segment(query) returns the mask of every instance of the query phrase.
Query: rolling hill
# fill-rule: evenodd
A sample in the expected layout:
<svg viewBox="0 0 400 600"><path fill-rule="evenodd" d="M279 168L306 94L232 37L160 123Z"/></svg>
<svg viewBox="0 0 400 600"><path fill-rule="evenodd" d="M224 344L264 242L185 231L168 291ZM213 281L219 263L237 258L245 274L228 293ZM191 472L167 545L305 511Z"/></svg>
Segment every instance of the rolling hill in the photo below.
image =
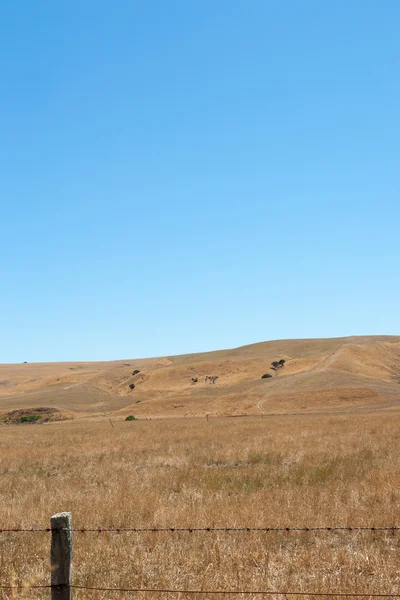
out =
<svg viewBox="0 0 400 600"><path fill-rule="evenodd" d="M307 413L390 410L400 407L400 336L369 336L327 339L283 340L258 343L229 350L157 358L102 362L16 364L0 366L0 410L3 416L11 411L43 407L50 409L52 413L71 418L123 417L132 413L140 417L194 416L217 415ZM264 373L273 373L270 369L271 361L285 359L285 366L277 375L267 379L261 378ZM206 378L214 375L218 377L215 383Z"/></svg>

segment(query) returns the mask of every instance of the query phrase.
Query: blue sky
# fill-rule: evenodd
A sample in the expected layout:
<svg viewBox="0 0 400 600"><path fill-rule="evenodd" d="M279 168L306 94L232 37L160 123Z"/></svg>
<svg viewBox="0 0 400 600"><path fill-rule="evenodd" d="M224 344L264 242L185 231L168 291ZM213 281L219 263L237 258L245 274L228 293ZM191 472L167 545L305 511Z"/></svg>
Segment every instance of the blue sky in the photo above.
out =
<svg viewBox="0 0 400 600"><path fill-rule="evenodd" d="M0 14L0 362L115 359L172 354L230 347L268 339L373 334L400 334L399 294L400 88L399 0L339 0L323 2L316 0L190 0L84 0L2 0Z"/></svg>

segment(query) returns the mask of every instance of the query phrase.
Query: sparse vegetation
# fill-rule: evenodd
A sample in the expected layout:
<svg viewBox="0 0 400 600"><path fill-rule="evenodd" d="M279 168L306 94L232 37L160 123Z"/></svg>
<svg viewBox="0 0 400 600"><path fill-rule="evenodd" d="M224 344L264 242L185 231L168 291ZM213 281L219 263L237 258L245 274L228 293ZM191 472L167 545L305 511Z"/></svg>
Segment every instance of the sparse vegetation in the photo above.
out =
<svg viewBox="0 0 400 600"><path fill-rule="evenodd" d="M132 376L134 376L140 373L140 370L139 369L135 369L132 373Z"/></svg>
<svg viewBox="0 0 400 600"><path fill-rule="evenodd" d="M205 378L205 382L209 381L210 383L215 384L217 380L218 378L219 380L219 376L214 375L212 376L206 376Z"/></svg>
<svg viewBox="0 0 400 600"><path fill-rule="evenodd" d="M268 342L237 349L205 354L149 359L144 363L132 360L130 367L121 367L122 362L4 365L0 368L0 410L31 406L24 403L24 398L34 406L48 398L53 406L61 406L75 412L77 418L84 414L103 412L111 412L127 408L140 395L142 402L138 414L144 417L202 415L209 411L212 415L221 414L259 413L258 403L262 400L264 381L268 388L269 399L264 402L266 412L293 412L325 407L340 410L344 407L389 404L396 406L400 404L400 385L394 386L394 380L399 373L398 363L400 336L396 338L376 337L336 340L286 340L282 342ZM260 383L260 377L268 372L274 377L274 381L264 378ZM173 409L172 403L185 404L184 409ZM204 377L219 376L214 382ZM137 387L132 390L128 387L132 382ZM271 369L271 361L276 362L275 369ZM212 395L202 394L208 388ZM345 389L346 399L341 398Z"/></svg>
<svg viewBox="0 0 400 600"><path fill-rule="evenodd" d="M132 415L130 415L126 417L125 421L132 421L136 420L136 417Z"/></svg>
<svg viewBox="0 0 400 600"><path fill-rule="evenodd" d="M131 390L135 389L135 385L136 384L132 383L130 385L129 383L129 387Z"/></svg>
<svg viewBox="0 0 400 600"><path fill-rule="evenodd" d="M191 379L193 384L194 384L198 382L198 378L196 377L194 377Z"/></svg>
<svg viewBox="0 0 400 600"><path fill-rule="evenodd" d="M68 416L57 409L44 407L37 407L39 408L25 409L18 409L7 412L0 415L0 423L7 424L37 424L46 423L50 421L58 421L65 420Z"/></svg>
<svg viewBox="0 0 400 600"><path fill-rule="evenodd" d="M272 375L270 373L266 373L262 375L262 379L271 378L272 378Z"/></svg>

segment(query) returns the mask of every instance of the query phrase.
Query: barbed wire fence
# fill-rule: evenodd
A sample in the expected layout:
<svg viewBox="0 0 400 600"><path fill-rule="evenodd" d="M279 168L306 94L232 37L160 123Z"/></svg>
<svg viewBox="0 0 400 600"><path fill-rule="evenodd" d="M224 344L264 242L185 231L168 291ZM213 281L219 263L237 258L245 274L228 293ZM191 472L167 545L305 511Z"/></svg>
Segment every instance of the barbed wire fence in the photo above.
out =
<svg viewBox="0 0 400 600"><path fill-rule="evenodd" d="M99 527L95 528L65 528L65 530L75 533L116 533L133 532L137 533L160 532L175 532L180 533L187 532L191 533L202 532L300 532L328 532L343 531L347 532L376 531L382 531L393 532L400 531L400 526L326 526L322 527L119 527L103 528ZM50 528L0 528L0 533L14 532L17 533L49 533L53 530Z"/></svg>
<svg viewBox="0 0 400 600"><path fill-rule="evenodd" d="M315 597L348 597L371 598L400 598L400 594L392 593L363 593L341 592L315 592L293 591L255 590L199 590L148 588L131 588L99 587L79 585L72 584L69 588L74 589L105 592L138 593L152 593L202 595L232 595L277 596L298 596L302 597L306 596ZM32 585L28 589L53 589L54 586L50 585ZM25 586L0 586L0 589L13 590L26 589Z"/></svg>
<svg viewBox="0 0 400 600"><path fill-rule="evenodd" d="M329 592L322 591L284 590L237 590L227 589L219 590L152 588L130 587L108 587L79 585L72 583L73 534L98 533L109 533L113 534L130 533L175 533L244 532L281 532L285 533L308 532L324 533L337 532L355 533L360 532L386 532L394 534L400 531L400 526L335 526L313 527L148 527L72 528L72 513L64 512L51 516L51 527L47 528L32 527L28 528L0 528L0 533L51 533L50 569L51 575L51 584L29 585L29 590L51 590L51 600L72 600L72 590L79 590L127 594L143 593L148 594L192 595L263 596L286 597L291 596L369 598L400 598L400 593L348 592L339 591ZM13 592L17 590L26 590L26 585L10 585L0 582L0 590L7 590Z"/></svg>

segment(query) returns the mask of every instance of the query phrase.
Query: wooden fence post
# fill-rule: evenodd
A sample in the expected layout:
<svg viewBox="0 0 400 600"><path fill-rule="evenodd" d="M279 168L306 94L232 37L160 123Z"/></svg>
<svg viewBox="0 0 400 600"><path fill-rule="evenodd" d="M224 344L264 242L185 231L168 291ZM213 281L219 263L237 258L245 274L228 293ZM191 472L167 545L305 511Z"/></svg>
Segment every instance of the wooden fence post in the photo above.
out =
<svg viewBox="0 0 400 600"><path fill-rule="evenodd" d="M62 512L51 517L51 588L51 600L72 600L71 577L73 549L72 516L71 512Z"/></svg>

